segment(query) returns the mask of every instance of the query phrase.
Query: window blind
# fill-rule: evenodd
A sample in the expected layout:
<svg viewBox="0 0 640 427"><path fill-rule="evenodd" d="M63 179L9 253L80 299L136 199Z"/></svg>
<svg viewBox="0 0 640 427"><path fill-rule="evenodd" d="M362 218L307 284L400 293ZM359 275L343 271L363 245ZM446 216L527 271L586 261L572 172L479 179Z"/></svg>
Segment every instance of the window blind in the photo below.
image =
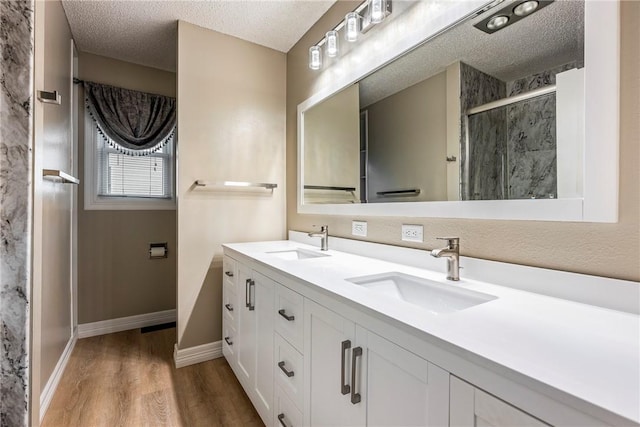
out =
<svg viewBox="0 0 640 427"><path fill-rule="evenodd" d="M98 182L98 195L103 196L126 197L159 198L171 198L172 192L173 144L173 140L169 142L156 152L143 156L133 156L120 152L108 144L98 133L95 139L97 144Z"/></svg>

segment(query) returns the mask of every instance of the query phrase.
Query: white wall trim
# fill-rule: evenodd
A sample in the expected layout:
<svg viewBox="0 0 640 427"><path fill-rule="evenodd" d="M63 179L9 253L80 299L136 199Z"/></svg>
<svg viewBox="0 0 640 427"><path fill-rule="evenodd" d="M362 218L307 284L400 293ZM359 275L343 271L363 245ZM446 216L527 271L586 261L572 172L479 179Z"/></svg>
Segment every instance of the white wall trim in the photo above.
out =
<svg viewBox="0 0 640 427"><path fill-rule="evenodd" d="M78 338L84 338L112 333L172 322L176 322L176 309L162 311L149 313L89 323L81 324L78 325Z"/></svg>
<svg viewBox="0 0 640 427"><path fill-rule="evenodd" d="M223 356L222 349L222 340L184 349L178 349L177 343L174 348L174 359L176 368L180 368L191 365L203 362L222 357Z"/></svg>
<svg viewBox="0 0 640 427"><path fill-rule="evenodd" d="M71 354L74 348L78 338L76 334L73 334L69 340L60 358L40 395L40 422L42 422L51 401L53 397L68 363Z"/></svg>

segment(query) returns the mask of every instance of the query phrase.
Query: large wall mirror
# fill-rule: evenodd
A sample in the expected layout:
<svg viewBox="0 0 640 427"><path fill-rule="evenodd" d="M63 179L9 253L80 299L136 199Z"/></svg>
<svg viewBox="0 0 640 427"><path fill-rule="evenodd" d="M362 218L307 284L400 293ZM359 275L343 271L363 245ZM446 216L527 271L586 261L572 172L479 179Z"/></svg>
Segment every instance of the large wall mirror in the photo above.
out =
<svg viewBox="0 0 640 427"><path fill-rule="evenodd" d="M342 214L560 220L616 221L618 206L609 193L617 190L617 130L601 116L608 113L617 126L617 110L603 113L599 108L617 100L618 53L609 51L618 44L618 9L614 2L569 0L538 1L538 10L522 18L512 11L521 1L494 2L454 21L436 35L377 70L323 96L315 96L299 106L299 163L298 207L300 213L333 213ZM512 22L497 31L486 30L488 20L497 15L507 15ZM593 146L596 133L607 138L598 141L613 151L597 165L592 157L604 149ZM610 188L600 187L592 177L595 164L600 172L613 176ZM594 22L596 13L614 22L613 29Z"/></svg>

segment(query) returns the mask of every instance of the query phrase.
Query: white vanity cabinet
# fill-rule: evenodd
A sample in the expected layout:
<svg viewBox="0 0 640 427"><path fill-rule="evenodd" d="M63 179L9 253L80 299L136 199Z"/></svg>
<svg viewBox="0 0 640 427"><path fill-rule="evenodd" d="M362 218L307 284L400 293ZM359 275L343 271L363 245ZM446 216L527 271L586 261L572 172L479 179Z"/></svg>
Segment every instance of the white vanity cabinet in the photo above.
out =
<svg viewBox="0 0 640 427"><path fill-rule="evenodd" d="M457 427L490 427L509 426L532 427L549 427L549 425L530 415L454 376L451 376L450 389L450 425Z"/></svg>
<svg viewBox="0 0 640 427"><path fill-rule="evenodd" d="M274 319L274 292L277 284L272 280L242 264L238 264L237 285L239 293L237 317L237 337L233 344L235 348L235 372L257 410L263 420L270 420L272 413L273 397Z"/></svg>
<svg viewBox="0 0 640 427"><path fill-rule="evenodd" d="M448 426L449 373L382 337L324 307L305 299L305 371L307 375L308 392L306 398L305 424L312 426Z"/></svg>

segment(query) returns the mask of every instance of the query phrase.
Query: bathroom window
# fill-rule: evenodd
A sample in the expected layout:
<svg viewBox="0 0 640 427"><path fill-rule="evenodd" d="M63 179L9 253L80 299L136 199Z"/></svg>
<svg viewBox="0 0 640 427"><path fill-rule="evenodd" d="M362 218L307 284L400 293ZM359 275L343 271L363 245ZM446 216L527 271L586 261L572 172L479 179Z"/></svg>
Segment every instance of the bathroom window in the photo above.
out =
<svg viewBox="0 0 640 427"><path fill-rule="evenodd" d="M137 156L123 153L107 143L88 114L85 123L85 209L94 210L160 210L175 209L175 173L175 148L173 139L155 152L142 156Z"/></svg>

